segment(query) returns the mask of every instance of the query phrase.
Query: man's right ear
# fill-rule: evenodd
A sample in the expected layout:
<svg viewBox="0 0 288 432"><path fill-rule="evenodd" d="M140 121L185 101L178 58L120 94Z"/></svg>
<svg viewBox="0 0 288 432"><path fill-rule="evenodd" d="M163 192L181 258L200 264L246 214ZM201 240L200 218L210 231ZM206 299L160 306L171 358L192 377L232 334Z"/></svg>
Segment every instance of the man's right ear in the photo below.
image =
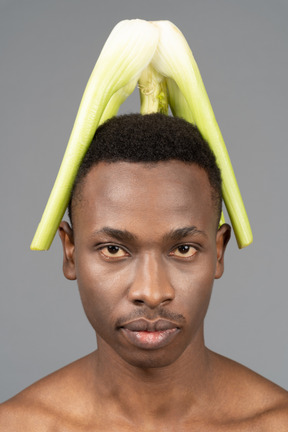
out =
<svg viewBox="0 0 288 432"><path fill-rule="evenodd" d="M76 278L75 262L74 257L74 253L75 249L74 242L73 230L67 222L63 221L59 225L58 232L62 243L63 251L63 272L65 277L70 280L75 280Z"/></svg>

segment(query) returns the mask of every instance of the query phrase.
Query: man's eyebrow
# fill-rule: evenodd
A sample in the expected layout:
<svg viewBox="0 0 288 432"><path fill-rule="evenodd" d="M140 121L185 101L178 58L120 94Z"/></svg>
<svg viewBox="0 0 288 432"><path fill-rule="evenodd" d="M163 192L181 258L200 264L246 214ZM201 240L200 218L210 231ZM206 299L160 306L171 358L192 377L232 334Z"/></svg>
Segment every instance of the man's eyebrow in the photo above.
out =
<svg viewBox="0 0 288 432"><path fill-rule="evenodd" d="M119 241L132 241L138 239L135 235L130 232L126 230L115 229L111 227L104 227L99 230L93 232L92 237L99 235L104 234Z"/></svg>
<svg viewBox="0 0 288 432"><path fill-rule="evenodd" d="M99 230L94 231L91 237L94 237L98 235L104 234L110 237L119 241L133 241L137 240L137 236L126 230L122 230L109 227L104 227ZM199 230L196 226L187 226L189 227L184 227L172 230L163 236L164 241L170 240L175 241L179 241L190 235L202 235L207 237L207 234L203 231Z"/></svg>
<svg viewBox="0 0 288 432"><path fill-rule="evenodd" d="M196 226L189 226L187 227L179 228L171 231L167 233L164 237L165 240L171 240L176 241L181 240L190 235L202 235L206 237L207 237L207 234L203 231L199 230Z"/></svg>

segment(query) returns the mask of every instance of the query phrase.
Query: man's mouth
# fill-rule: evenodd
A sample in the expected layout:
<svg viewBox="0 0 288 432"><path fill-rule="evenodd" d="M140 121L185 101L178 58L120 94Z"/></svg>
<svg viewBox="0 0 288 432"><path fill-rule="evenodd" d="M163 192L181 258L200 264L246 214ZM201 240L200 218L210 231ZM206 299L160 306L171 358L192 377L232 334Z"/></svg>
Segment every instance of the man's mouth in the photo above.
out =
<svg viewBox="0 0 288 432"><path fill-rule="evenodd" d="M162 319L155 321L151 321L144 319L138 319L127 323L120 327L121 332L130 343L140 348L145 349L157 349L169 344L179 332L180 328L174 323L170 321Z"/></svg>

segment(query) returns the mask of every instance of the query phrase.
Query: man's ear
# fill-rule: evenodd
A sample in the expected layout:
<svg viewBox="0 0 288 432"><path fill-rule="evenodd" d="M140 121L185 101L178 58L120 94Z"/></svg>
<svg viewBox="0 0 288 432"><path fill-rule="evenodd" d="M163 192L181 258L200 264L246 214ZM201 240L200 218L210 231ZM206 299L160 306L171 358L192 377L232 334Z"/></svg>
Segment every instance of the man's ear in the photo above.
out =
<svg viewBox="0 0 288 432"><path fill-rule="evenodd" d="M74 256L74 252L75 250L73 233L72 229L68 223L64 221L62 221L59 226L58 231L62 243L63 251L63 272L65 277L70 280L76 280L76 274Z"/></svg>
<svg viewBox="0 0 288 432"><path fill-rule="evenodd" d="M215 279L219 279L222 275L224 271L224 256L225 250L230 238L231 234L231 226L225 223L219 228L216 237L217 259L216 270L215 275Z"/></svg>

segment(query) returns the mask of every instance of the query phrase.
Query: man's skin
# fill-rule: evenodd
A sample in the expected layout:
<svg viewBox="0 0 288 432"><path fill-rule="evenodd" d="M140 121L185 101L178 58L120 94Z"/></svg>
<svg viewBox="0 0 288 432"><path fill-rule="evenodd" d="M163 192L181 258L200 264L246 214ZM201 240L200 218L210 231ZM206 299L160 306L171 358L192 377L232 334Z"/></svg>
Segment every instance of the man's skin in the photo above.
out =
<svg viewBox="0 0 288 432"><path fill-rule="evenodd" d="M211 197L212 191L206 172L198 166L177 161L152 164L120 162L109 164L102 162L92 168L82 186L81 199L73 209L73 233L67 222L62 222L59 230L64 252L64 275L69 279L77 279L81 297L86 314L97 335L98 350L41 380L4 404L1 409L0 431L47 432L143 431L148 432L171 431L220 432L256 431L279 432L288 431L288 395L286 391L239 364L210 351L204 344L203 325L211 294L214 279L220 278L223 272L224 252L230 236L230 228L226 223L218 231L216 209Z"/></svg>

